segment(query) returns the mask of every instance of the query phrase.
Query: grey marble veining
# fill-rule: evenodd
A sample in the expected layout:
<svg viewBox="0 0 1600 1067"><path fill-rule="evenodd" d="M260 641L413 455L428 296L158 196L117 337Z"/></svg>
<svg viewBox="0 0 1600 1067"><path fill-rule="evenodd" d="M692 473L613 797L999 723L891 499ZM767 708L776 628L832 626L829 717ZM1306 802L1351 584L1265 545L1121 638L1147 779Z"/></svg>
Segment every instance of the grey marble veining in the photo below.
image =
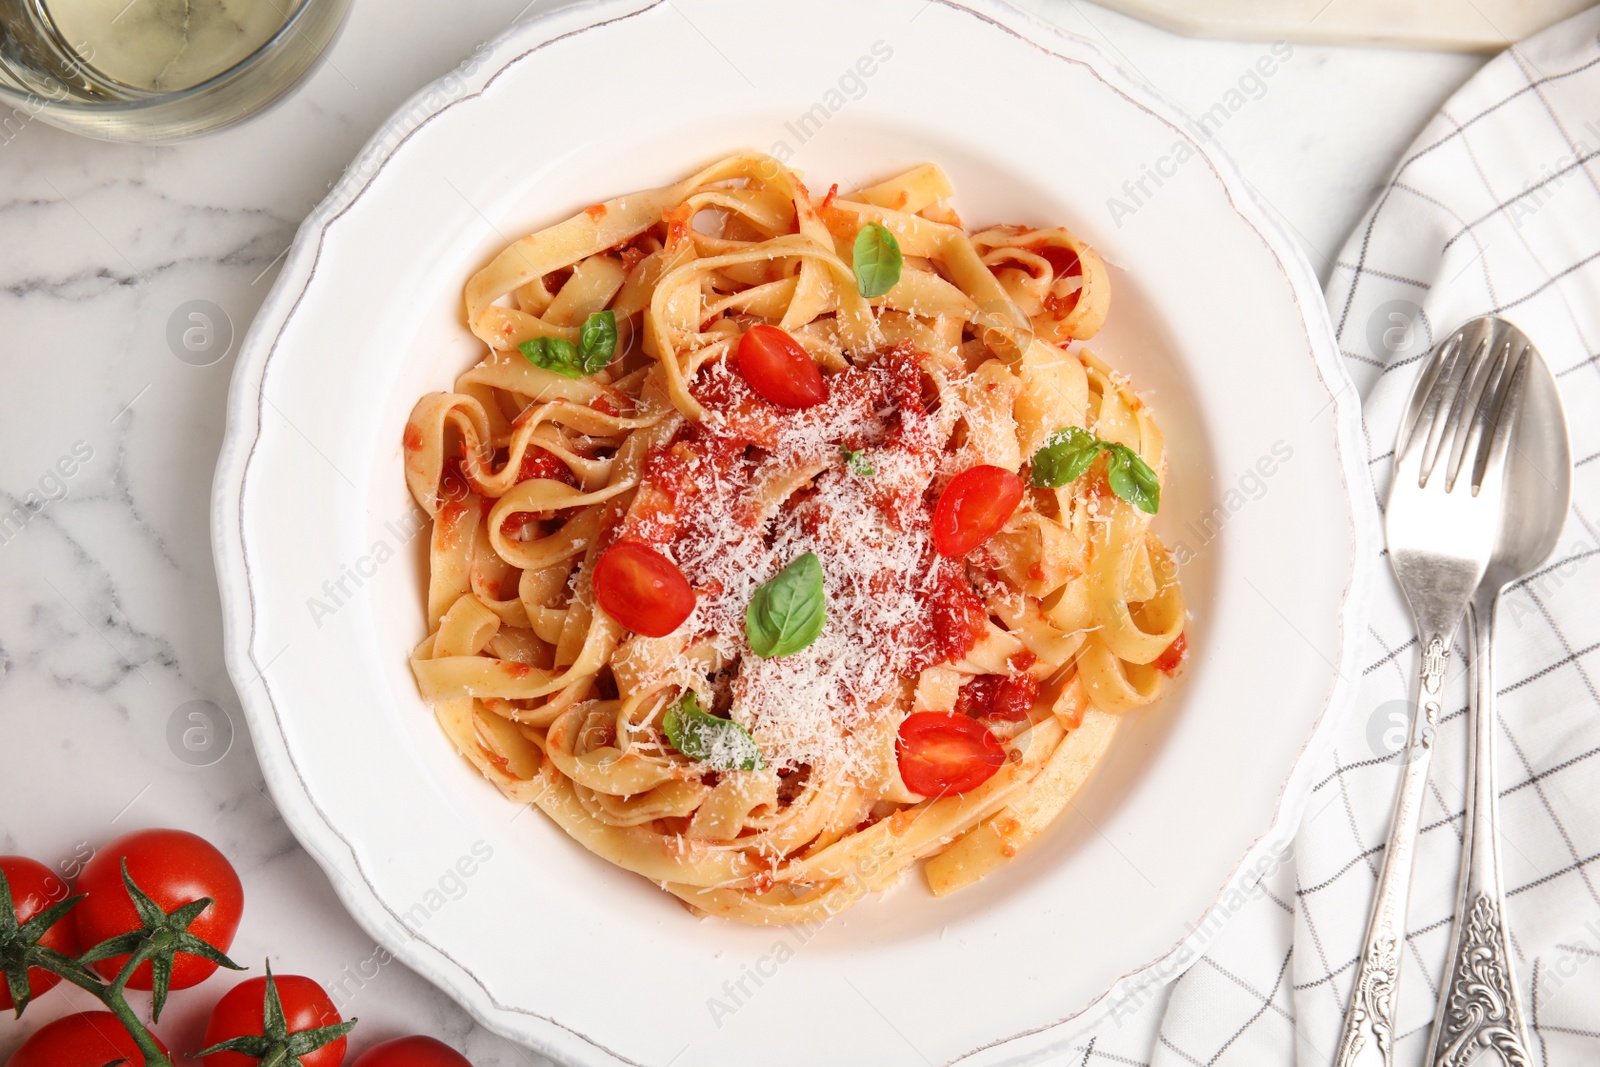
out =
<svg viewBox="0 0 1600 1067"><path fill-rule="evenodd" d="M403 1032L426 1031L460 1046L479 1067L507 1067L545 1062L483 1031L445 996L385 956L345 913L326 879L290 836L267 796L223 661L206 511L233 354L205 366L178 358L167 338L175 315L196 300L221 308L236 350L298 225L393 108L525 12L524 0L491 0L445 9L416 0L362 1L324 66L280 107L239 128L177 148L126 147L83 140L32 121L0 133L0 642L0 852L28 854L69 872L97 845L138 826L178 825L206 835L235 860L247 888L246 916L233 955L256 968L269 954L277 971L305 973L332 987L345 1014L363 1018L351 1050ZM1245 95L1216 134L1264 198L1300 237L1319 273L1415 131L1480 61L1470 57L1298 46L1257 95ZM1030 10L1099 41L1120 63L1196 113L1224 103L1268 45L1184 40L1074 0L1031 0ZM171 723L202 701L235 728L228 754L207 766L169 744ZM177 1050L197 1048L207 1011L230 981L225 975L172 999L160 1033ZM77 990L61 989L38 1001L23 1022L0 1021L0 1060L41 1023L89 1003Z"/></svg>

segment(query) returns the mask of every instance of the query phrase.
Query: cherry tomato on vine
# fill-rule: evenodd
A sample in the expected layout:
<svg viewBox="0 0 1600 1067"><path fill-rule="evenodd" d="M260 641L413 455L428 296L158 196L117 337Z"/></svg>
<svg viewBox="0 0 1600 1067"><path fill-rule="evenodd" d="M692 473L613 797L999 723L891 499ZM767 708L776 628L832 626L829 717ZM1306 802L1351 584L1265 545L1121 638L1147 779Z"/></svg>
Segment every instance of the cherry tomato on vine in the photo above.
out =
<svg viewBox="0 0 1600 1067"><path fill-rule="evenodd" d="M807 351L788 333L770 325L755 325L744 334L738 346L736 362L738 370L758 395L772 403L787 408L806 408L827 401L829 393L819 369Z"/></svg>
<svg viewBox="0 0 1600 1067"><path fill-rule="evenodd" d="M695 595L686 578L673 562L652 548L634 541L620 541L602 554L595 568L593 582L596 599L605 612L625 628L650 637L662 637L674 631L694 611Z"/></svg>
<svg viewBox="0 0 1600 1067"><path fill-rule="evenodd" d="M963 557L987 540L1005 524L1022 499L1024 486L1020 476L1003 468L990 465L978 465L964 471L953 478L940 495L933 515L933 535L935 547L940 555L948 557Z"/></svg>
<svg viewBox="0 0 1600 1067"><path fill-rule="evenodd" d="M100 1067L117 1060L126 1060L124 1067L144 1067L146 1059L116 1016L105 1010L65 1016L46 1025L32 1035L6 1062L6 1067ZM165 1056L167 1047L157 1039L157 1045Z"/></svg>
<svg viewBox="0 0 1600 1067"><path fill-rule="evenodd" d="M248 979L234 986L214 1007L205 1032L204 1048L238 1037L263 1034L266 977ZM274 979L289 1034L336 1024L343 1021L328 995L318 983L308 977L274 974ZM344 1061L348 1038L341 1038L299 1057L302 1067L338 1067ZM236 1052L222 1051L204 1056L203 1067L256 1067L258 1060Z"/></svg>
<svg viewBox="0 0 1600 1067"><path fill-rule="evenodd" d="M142 925L121 878L124 858L133 881L167 913L204 896L214 901L188 928L191 933L226 953L239 927L243 905L243 889L236 871L219 850L195 834L173 829L151 829L131 833L102 848L87 864L76 888L88 897L73 910L78 938L85 949L120 934L140 929ZM173 990L195 986L213 973L218 965L202 958L180 953L175 958L170 984ZM107 980L114 978L128 957L119 955L92 965ZM127 987L149 991L153 977L148 962L135 971Z"/></svg>
<svg viewBox="0 0 1600 1067"><path fill-rule="evenodd" d="M353 1067L472 1067L471 1063L462 1055L443 1043L430 1037L416 1035L386 1041L366 1051L354 1062Z"/></svg>
<svg viewBox="0 0 1600 1067"><path fill-rule="evenodd" d="M981 723L967 716L948 712L918 712L907 716L900 726L897 750L899 772L907 788L924 796L965 793L983 784L1005 763L1006 753L996 737Z"/></svg>
<svg viewBox="0 0 1600 1067"><path fill-rule="evenodd" d="M18 856L0 856L0 870L7 878L18 922L25 923L71 894L66 883L48 867L30 858ZM38 943L72 958L80 954L74 925L70 913L49 927ZM29 973L29 987L32 997L38 997L60 982L59 976L39 968L30 968ZM0 977L0 1011L10 1011L14 1005L7 983Z"/></svg>

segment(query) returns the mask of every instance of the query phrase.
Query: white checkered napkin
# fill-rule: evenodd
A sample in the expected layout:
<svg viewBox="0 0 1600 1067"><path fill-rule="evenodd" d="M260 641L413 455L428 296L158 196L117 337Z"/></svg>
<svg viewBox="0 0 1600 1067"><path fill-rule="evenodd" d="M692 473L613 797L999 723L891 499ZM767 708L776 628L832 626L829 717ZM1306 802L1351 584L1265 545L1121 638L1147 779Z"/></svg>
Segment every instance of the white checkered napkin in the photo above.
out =
<svg viewBox="0 0 1600 1067"><path fill-rule="evenodd" d="M1559 547L1545 568L1507 593L1497 634L1498 760L1507 918L1538 1060L1547 1066L1600 1064L1600 157L1600 7L1534 37L1490 62L1423 131L1341 254L1326 292L1342 350L1361 393L1371 466L1380 502L1386 496L1398 418L1424 355L1436 340L1476 314L1498 313L1532 337L1557 375L1569 413L1577 468L1573 508ZM1161 1002L1120 1026L1107 1026L1074 1053L1073 1065L1320 1065L1332 1062L1398 781L1403 710L1416 653L1411 620L1385 560L1369 627L1360 697L1314 792L1290 865L1274 874ZM1422 1064L1450 933L1465 799L1465 682L1459 641L1423 820L1399 995L1397 1064Z"/></svg>

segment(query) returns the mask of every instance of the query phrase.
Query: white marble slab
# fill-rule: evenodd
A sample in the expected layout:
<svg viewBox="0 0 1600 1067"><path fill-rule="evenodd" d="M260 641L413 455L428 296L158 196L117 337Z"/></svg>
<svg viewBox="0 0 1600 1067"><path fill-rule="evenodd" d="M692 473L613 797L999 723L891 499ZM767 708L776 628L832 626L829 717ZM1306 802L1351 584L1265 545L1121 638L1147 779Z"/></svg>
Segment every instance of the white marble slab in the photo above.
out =
<svg viewBox="0 0 1600 1067"><path fill-rule="evenodd" d="M363 1018L352 1049L404 1032L427 1031L461 1046L479 1067L544 1063L476 1027L453 1003L383 955L344 913L320 872L291 838L266 795L223 663L206 510L232 356L202 367L178 358L168 340L169 325L192 300L214 303L240 335L261 302L296 226L375 128L403 100L524 13L524 0L484 0L446 7L421 0L364 0L322 68L281 107L240 128L176 148L137 148L86 141L36 123L0 131L0 638L0 849L63 865L126 829L178 825L205 834L233 858L246 883L247 913L233 954L256 968L269 953L277 971L307 973L333 988L345 1012ZM1226 109L1216 134L1265 198L1296 231L1320 273L1415 130L1482 60L1458 55L1296 46L1269 78L1251 79L1268 44L1187 40L1074 0L1029 0L1036 13L1101 41L1121 62L1195 113ZM241 727L225 757L206 767L169 745L169 724L206 700ZM230 980L222 976L172 1000L160 1031L175 1049L197 1049L206 1012ZM88 1001L74 989L40 999L22 1023L0 1020L0 1060L35 1027ZM37 507L5 520L32 493ZM692 21L695 0L674 0ZM528 966L557 965L531 951Z"/></svg>

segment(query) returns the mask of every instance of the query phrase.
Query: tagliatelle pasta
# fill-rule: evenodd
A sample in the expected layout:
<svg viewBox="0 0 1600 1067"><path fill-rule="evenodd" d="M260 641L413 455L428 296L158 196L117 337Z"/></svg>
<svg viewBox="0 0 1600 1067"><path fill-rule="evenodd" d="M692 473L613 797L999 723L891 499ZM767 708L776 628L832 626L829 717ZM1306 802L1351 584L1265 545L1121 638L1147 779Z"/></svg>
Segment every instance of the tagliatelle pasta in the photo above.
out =
<svg viewBox="0 0 1600 1067"><path fill-rule="evenodd" d="M672 186L613 198L508 246L466 284L466 319L489 353L447 392L421 398L404 431L409 491L432 520L425 638L411 659L419 687L453 744L512 800L536 805L589 850L660 885L698 911L753 923L808 922L837 912L921 861L931 890L949 894L1001 865L1055 820L1107 750L1126 711L1157 700L1183 656L1184 607L1174 561L1149 526L1165 468L1161 432L1129 382L1080 345L1106 321L1111 281L1097 254L1065 230L1000 225L969 234L953 211L945 172L929 164L856 192L816 195L772 157L746 153L722 160Z"/></svg>

